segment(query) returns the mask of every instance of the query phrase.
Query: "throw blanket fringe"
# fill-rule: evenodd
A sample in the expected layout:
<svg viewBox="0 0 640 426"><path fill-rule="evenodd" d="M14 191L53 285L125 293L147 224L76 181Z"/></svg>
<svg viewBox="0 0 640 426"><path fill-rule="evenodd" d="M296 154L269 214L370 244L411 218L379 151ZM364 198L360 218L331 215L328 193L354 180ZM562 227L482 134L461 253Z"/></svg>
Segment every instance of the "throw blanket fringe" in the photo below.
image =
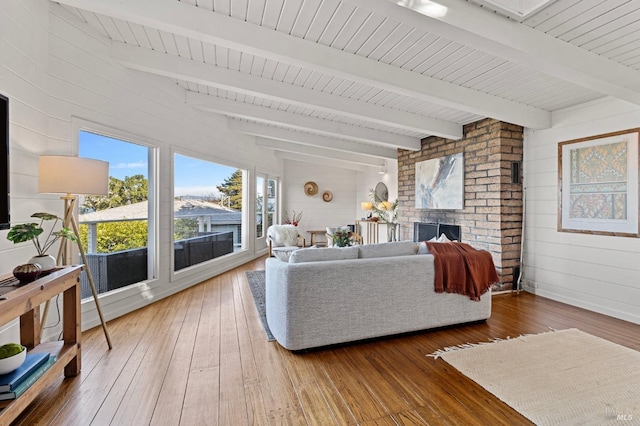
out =
<svg viewBox="0 0 640 426"><path fill-rule="evenodd" d="M434 257L435 276L434 283L435 292L440 293L444 292L461 294L469 296L471 300L479 301L482 294L488 291L493 283L500 282L490 252L483 250L478 250L465 243L455 242L444 243L426 242L429 251Z"/></svg>

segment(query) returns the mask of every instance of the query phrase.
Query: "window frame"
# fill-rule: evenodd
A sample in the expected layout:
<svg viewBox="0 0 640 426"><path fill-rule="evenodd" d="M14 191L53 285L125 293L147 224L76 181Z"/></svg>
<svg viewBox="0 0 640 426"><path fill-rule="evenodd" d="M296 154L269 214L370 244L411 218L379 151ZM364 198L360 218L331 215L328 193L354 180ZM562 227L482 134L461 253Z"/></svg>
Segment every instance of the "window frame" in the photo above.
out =
<svg viewBox="0 0 640 426"><path fill-rule="evenodd" d="M130 132L76 117L71 119L73 155L79 155L80 132L82 131L142 146L148 149L148 219L147 256L147 279L122 288L130 289L139 288L139 292L148 288L150 284L159 280L160 271L159 266L159 210L158 206L160 197L158 193L159 183L158 164L160 147L158 143L152 140ZM73 255L78 257L77 248L72 247ZM88 302L93 303L91 298L83 299L83 303ZM79 206L76 206L76 214Z"/></svg>
<svg viewBox="0 0 640 426"><path fill-rule="evenodd" d="M169 150L170 154L169 162L170 166L169 176L170 192L168 211L169 218L169 232L170 260L171 264L170 271L170 281L172 282L194 274L198 274L214 265L225 265L229 264L238 265L246 260L238 261L237 259L245 257L249 252L252 245L249 240L254 234L250 231L252 226L255 227L255 216L250 215L255 212L255 202L249 202L255 195L253 185L248 185L254 175L250 166L243 163L219 156L208 154L178 146L172 145ZM175 197L175 154L243 170L242 184L243 188L242 200L243 206L250 206L242 209L242 223L241 230L242 246L239 250L224 256L208 260L176 271L174 267L175 261L175 253L173 249L175 228L173 212L173 201Z"/></svg>

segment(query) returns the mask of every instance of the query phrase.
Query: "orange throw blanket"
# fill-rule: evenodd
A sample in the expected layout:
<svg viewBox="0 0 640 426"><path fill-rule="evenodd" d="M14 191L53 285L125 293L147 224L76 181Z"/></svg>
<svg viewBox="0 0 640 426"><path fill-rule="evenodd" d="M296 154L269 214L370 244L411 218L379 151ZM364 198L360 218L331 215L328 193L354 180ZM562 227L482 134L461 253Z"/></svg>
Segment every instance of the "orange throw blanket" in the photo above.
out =
<svg viewBox="0 0 640 426"><path fill-rule="evenodd" d="M484 250L478 250L465 243L454 242L442 243L426 242L429 252L434 255L435 275L435 291L439 293L446 292L467 295L474 301L479 301L481 295L488 291L492 283L498 283L499 279L490 253Z"/></svg>

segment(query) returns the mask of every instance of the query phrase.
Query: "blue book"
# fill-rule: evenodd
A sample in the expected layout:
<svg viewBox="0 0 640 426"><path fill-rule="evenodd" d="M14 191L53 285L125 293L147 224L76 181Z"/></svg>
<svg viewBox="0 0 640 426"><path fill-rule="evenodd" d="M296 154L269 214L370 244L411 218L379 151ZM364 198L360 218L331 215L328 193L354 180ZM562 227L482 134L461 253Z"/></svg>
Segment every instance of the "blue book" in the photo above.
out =
<svg viewBox="0 0 640 426"><path fill-rule="evenodd" d="M17 386L23 381L36 369L47 361L50 355L47 351L40 353L28 353L24 362L20 367L12 372L0 376L0 392L9 392L14 391Z"/></svg>
<svg viewBox="0 0 640 426"><path fill-rule="evenodd" d="M2 393L0 393L0 401L8 400L12 400L17 398L21 395L31 386L48 370L56 363L58 357L50 356L45 363L41 365L37 368L29 375L17 386L16 386L14 391Z"/></svg>

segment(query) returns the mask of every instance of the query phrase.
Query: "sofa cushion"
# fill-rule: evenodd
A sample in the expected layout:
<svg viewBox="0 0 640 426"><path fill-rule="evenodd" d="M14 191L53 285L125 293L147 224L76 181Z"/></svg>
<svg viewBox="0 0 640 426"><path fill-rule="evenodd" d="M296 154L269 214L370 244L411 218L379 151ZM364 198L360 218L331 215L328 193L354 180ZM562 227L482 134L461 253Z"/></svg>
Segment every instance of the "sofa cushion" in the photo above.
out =
<svg viewBox="0 0 640 426"><path fill-rule="evenodd" d="M356 259L358 258L358 247L346 247L342 248L308 248L295 251L289 258L289 263L297 263L321 261Z"/></svg>
<svg viewBox="0 0 640 426"><path fill-rule="evenodd" d="M373 244L358 246L360 258L368 258L387 257L411 255L416 254L418 247L416 243L409 241L400 241L398 242L390 242L378 244Z"/></svg>
<svg viewBox="0 0 640 426"><path fill-rule="evenodd" d="M430 252L426 243L426 242L422 241L424 242L420 242L418 246L418 250L417 254L430 254Z"/></svg>

